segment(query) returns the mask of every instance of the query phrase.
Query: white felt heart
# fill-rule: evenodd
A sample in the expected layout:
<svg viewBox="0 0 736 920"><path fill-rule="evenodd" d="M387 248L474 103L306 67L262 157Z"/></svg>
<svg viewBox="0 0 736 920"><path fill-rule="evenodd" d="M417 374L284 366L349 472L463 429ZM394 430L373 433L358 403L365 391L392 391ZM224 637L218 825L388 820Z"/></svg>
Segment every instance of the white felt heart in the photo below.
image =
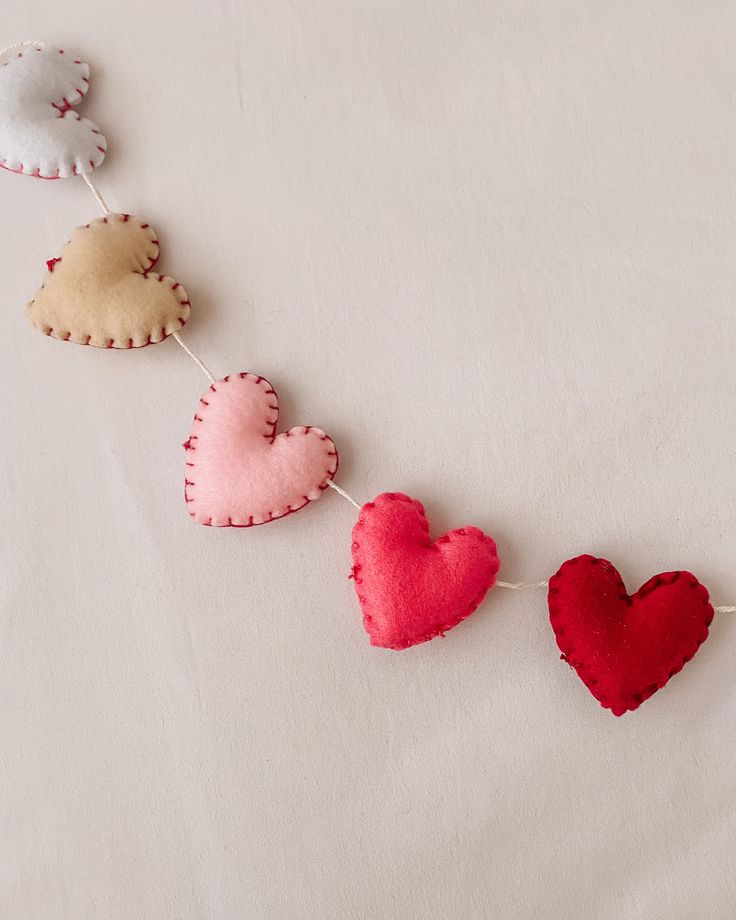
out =
<svg viewBox="0 0 736 920"><path fill-rule="evenodd" d="M72 107L81 101L87 91L89 83L89 67L74 55L63 50L32 45L13 52L0 63L0 166L10 171L47 179L63 178L90 172L102 163L106 152L106 141L93 122L80 116Z"/></svg>

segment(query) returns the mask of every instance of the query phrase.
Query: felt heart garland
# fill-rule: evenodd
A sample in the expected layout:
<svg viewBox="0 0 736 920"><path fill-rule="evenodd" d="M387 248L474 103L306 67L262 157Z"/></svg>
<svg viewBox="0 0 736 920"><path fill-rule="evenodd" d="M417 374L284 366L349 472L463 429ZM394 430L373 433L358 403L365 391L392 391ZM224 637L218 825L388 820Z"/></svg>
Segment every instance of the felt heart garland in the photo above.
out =
<svg viewBox="0 0 736 920"><path fill-rule="evenodd" d="M475 526L466 526L432 540L422 504L402 493L384 493L362 507L334 482L339 457L333 441L318 427L296 427L277 434L279 408L275 391L264 377L244 372L217 380L177 333L189 317L190 303L179 282L151 271L159 256L159 240L149 224L125 214L112 214L88 176L105 158L106 142L95 125L74 112L89 86L89 67L77 57L32 41L0 52L0 167L49 180L82 174L106 216L77 229L59 256L48 260L44 284L26 309L35 327L53 338L108 348L131 348L159 342L171 334L212 383L200 400L186 447L185 501L195 522L216 527L246 528L280 519L299 511L331 487L359 509L353 532L351 572L371 645L399 651L444 635L473 613L494 584L508 588L538 588L547 582L524 586L496 581L499 563L495 542ZM676 571L657 575L629 596L617 571L608 561L585 554L564 563L548 584L549 618L562 658L572 667L596 699L617 716L636 709L681 670L705 640L715 610L736 612L736 607L712 608L707 591L690 572Z"/></svg>

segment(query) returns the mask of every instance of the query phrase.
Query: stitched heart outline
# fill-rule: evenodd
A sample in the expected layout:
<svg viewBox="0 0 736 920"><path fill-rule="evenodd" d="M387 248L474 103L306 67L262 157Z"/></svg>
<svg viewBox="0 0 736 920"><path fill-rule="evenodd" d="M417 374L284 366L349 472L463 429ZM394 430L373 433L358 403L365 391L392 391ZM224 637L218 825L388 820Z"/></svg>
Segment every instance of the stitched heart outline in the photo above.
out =
<svg viewBox="0 0 736 920"><path fill-rule="evenodd" d="M90 173L103 162L107 149L106 140L94 122L79 115L73 108L85 97L89 87L90 67L74 55L63 50L34 45L18 52L0 63L0 167L12 172L44 179L57 179Z"/></svg>
<svg viewBox="0 0 736 920"><path fill-rule="evenodd" d="M650 578L635 594L629 595L617 569L607 560L585 554L566 561L550 580L548 599L550 621L563 659L573 668L594 697L617 716L633 710L659 690L690 661L706 638L714 614L707 589L688 571L665 572Z"/></svg>
<svg viewBox="0 0 736 920"><path fill-rule="evenodd" d="M449 531L435 540L431 539L429 522L421 503L402 493L384 493L362 507L353 530L352 552L353 565L351 574L363 613L364 626L372 645L400 651L443 635L474 613L493 584L500 565L495 542L478 528L470 526Z"/></svg>
<svg viewBox="0 0 736 920"><path fill-rule="evenodd" d="M299 426L276 435L279 410L277 394L266 378L245 371L217 380L201 398L188 440L184 444L187 454L184 492L189 514L196 522L208 526L245 528L274 521L294 513L319 498L338 469L339 459L335 444L323 430L312 426Z"/></svg>
<svg viewBox="0 0 736 920"><path fill-rule="evenodd" d="M105 348L128 349L158 343L185 324L190 314L190 302L181 284L173 278L151 271L161 255L157 234L148 223L127 214L111 213L76 229L58 258L48 260L46 278L36 296L26 307L28 316L39 331L59 340Z"/></svg>

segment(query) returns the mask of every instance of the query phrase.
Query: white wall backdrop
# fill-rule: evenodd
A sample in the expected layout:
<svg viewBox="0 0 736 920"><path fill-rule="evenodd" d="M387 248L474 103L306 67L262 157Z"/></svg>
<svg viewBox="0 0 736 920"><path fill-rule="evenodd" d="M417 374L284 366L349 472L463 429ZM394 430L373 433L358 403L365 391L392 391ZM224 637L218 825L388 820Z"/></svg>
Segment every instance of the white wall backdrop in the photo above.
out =
<svg viewBox="0 0 736 920"><path fill-rule="evenodd" d="M427 504L435 532L473 522L497 538L506 580L546 578L568 557L587 550L614 560L632 590L657 571L688 567L709 587L716 603L736 603L736 538L733 488L736 469L736 170L736 7L725 0L458 0L326 0L99 2L30 0L3 10L1 44L32 37L77 50L94 68L85 112L103 127L111 151L96 180L112 206L151 221L163 243L162 269L184 282L194 308L185 338L219 374L248 370L266 375L280 391L283 424L321 424L342 450L339 482L362 502L385 490L404 490ZM0 915L6 920L455 920L697 920L732 920L735 914L736 617L720 614L696 660L640 710L619 720L602 710L558 656L542 593L493 592L478 613L445 638L400 654L370 648L348 574L354 509L332 492L298 515L253 531L215 531L190 524L183 502L183 443L205 379L174 342L121 354L63 344L32 331L22 310L73 227L96 216L99 208L80 179L49 183L2 173L0 404Z"/></svg>

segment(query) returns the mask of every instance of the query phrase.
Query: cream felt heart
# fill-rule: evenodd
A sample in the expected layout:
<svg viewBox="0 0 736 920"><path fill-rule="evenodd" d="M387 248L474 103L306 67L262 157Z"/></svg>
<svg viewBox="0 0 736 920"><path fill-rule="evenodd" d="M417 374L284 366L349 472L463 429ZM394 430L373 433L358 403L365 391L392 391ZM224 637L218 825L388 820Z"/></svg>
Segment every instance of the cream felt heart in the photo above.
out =
<svg viewBox="0 0 736 920"><path fill-rule="evenodd" d="M54 179L89 173L103 162L106 151L106 140L93 122L80 116L72 107L79 103L86 94L89 84L89 66L74 55L61 50L32 45L14 52L0 63L0 166L10 171L47 179Z"/></svg>
<svg viewBox="0 0 736 920"><path fill-rule="evenodd" d="M338 468L338 455L333 441L320 429L312 427L296 427L277 435L278 401L274 390L265 378L247 372L228 376L212 385L200 400L190 436L184 446L187 452L185 487L185 496L190 516L198 523L215 526L247 527L272 521L299 510L320 496Z"/></svg>
<svg viewBox="0 0 736 920"><path fill-rule="evenodd" d="M40 331L61 340L109 348L131 348L159 342L183 326L190 314L190 305L183 287L172 278L151 271L159 256L159 244L155 233L149 224L125 214L110 214L76 230L59 257L48 261L46 279L39 292L26 308L30 319Z"/></svg>

